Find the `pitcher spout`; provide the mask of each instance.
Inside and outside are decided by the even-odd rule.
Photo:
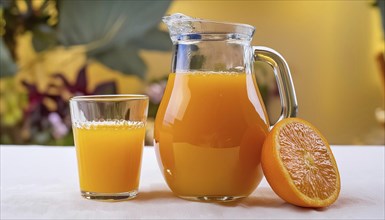
[[[193,31],[193,27],[191,22],[195,19],[181,13],[176,13],[171,15],[165,16],[161,19],[166,25],[168,28],[170,34],[171,40],[172,40],[174,44],[177,39],[176,40],[176,36],[185,33],[192,33]]]
[[[193,20],[194,18],[188,16],[181,13],[174,13],[176,14],[168,15],[163,17],[162,20],[167,26],[170,29],[168,30],[172,30],[176,21],[180,22],[182,21]]]

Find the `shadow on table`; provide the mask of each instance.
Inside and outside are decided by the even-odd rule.
[[[135,199],[136,201],[140,201],[157,200],[168,199],[177,198],[171,191],[167,190],[157,190],[153,191],[139,191],[139,193],[137,197]]]
[[[259,187],[253,194],[246,198],[242,199],[232,202],[218,202],[214,203],[208,202],[201,202],[204,203],[228,207],[245,207],[249,208],[258,207],[272,208],[287,209],[294,210],[300,212],[314,212],[312,211],[321,212],[326,211],[329,207],[321,208],[305,208],[292,205],[284,201],[280,198],[268,187]],[[159,200],[164,200],[177,199],[183,201],[188,201],[183,199],[179,198],[175,195],[168,189],[163,190],[145,191],[141,191],[135,199],[135,201],[142,202],[140,201]],[[191,202],[196,202],[200,203],[200,201],[190,201]]]
[[[274,193],[270,188],[266,187],[258,187],[258,189],[251,195],[246,198],[232,202],[214,203],[221,206],[236,207],[242,206],[245,207],[262,207],[279,208],[285,205],[286,203],[281,199],[277,196]]]
[[[217,205],[231,207],[246,207],[250,208],[255,207],[276,208],[283,209],[288,209],[295,210],[301,212],[308,212],[319,211],[321,212],[327,210],[327,208],[305,208],[296,206],[288,203],[284,201],[280,198],[268,187],[259,187],[253,194],[246,198],[236,201],[232,202],[220,203],[216,203]]]

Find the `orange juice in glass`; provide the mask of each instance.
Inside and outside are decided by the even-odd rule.
[[[130,199],[135,197],[138,192],[142,154],[144,141],[148,102],[148,97],[141,95],[110,95],[108,96],[80,96],[72,98],[70,102],[74,137],[78,161],[78,167],[81,193],[83,197],[89,199],[112,200]]]

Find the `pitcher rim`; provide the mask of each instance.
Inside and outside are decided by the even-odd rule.
[[[182,19],[173,21],[173,23],[178,23],[186,21],[189,22],[197,22],[212,23],[228,25],[237,26],[241,26],[249,28],[254,30],[257,29],[253,26],[248,24],[232,22],[223,21],[225,22],[213,20],[208,19],[192,18],[184,18]],[[162,17],[162,21],[170,16],[168,15],[166,15]]]
[[[221,34],[230,33],[243,34],[248,36],[252,38],[256,29],[254,26],[247,24],[231,22],[225,22],[207,19],[195,18],[182,18],[170,21],[168,19],[172,15],[167,15],[162,17],[162,21],[165,23],[168,28],[170,35],[176,35],[196,33],[202,34],[206,33],[213,34]],[[181,25],[181,27],[174,28],[173,25],[186,23],[187,22],[192,22],[187,26]],[[201,24],[208,25],[203,28],[202,25],[196,25]],[[208,26],[212,24],[212,27]],[[222,25],[224,27],[218,27]]]

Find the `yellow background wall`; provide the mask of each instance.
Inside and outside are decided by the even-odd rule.
[[[371,143],[367,138],[374,135],[377,139],[384,135],[384,128],[379,125],[374,116],[375,108],[384,106],[384,83],[380,76],[378,65],[375,60],[375,56],[384,49],[384,43],[380,20],[379,9],[371,6],[372,1],[229,1],[206,1],[192,0],[188,1],[174,0],[169,9],[168,14],[179,12],[195,17],[217,20],[251,24],[257,28],[252,44],[267,46],[279,51],[286,59],[290,65],[299,103],[299,116],[310,121],[322,131],[332,144],[350,144]],[[44,54],[37,55],[33,50],[31,44],[31,34],[26,34],[18,44],[19,64],[22,67],[17,76],[37,82],[39,89],[44,90],[48,84],[49,74],[60,72],[66,74],[70,81],[74,81],[77,71],[83,64],[86,59],[83,52],[72,49],[67,49],[59,47]],[[120,93],[144,93],[144,82],[133,76],[127,76],[112,70],[96,62],[91,61],[88,72],[90,90],[100,82],[108,80],[116,80]],[[166,76],[169,72],[171,60],[171,52],[162,52],[140,51],[148,66],[148,80]],[[280,110],[279,99],[273,99],[267,107],[270,115],[277,116]]]
[[[251,24],[257,28],[252,44],[268,46],[280,52],[286,59],[290,65],[299,103],[299,116],[312,122],[322,131],[332,144],[354,144],[364,142],[367,135],[372,131],[380,128],[374,116],[375,108],[384,106],[384,91],[375,57],[379,51],[383,50],[384,45],[378,9],[371,6],[372,1],[174,1],[169,9],[168,14],[180,12],[190,16],[222,21],[227,21]],[[170,66],[170,53],[153,52],[143,51],[142,53],[149,66],[149,79],[163,76],[168,73]],[[268,107],[270,114],[277,115],[279,110],[279,100],[274,100]]]

